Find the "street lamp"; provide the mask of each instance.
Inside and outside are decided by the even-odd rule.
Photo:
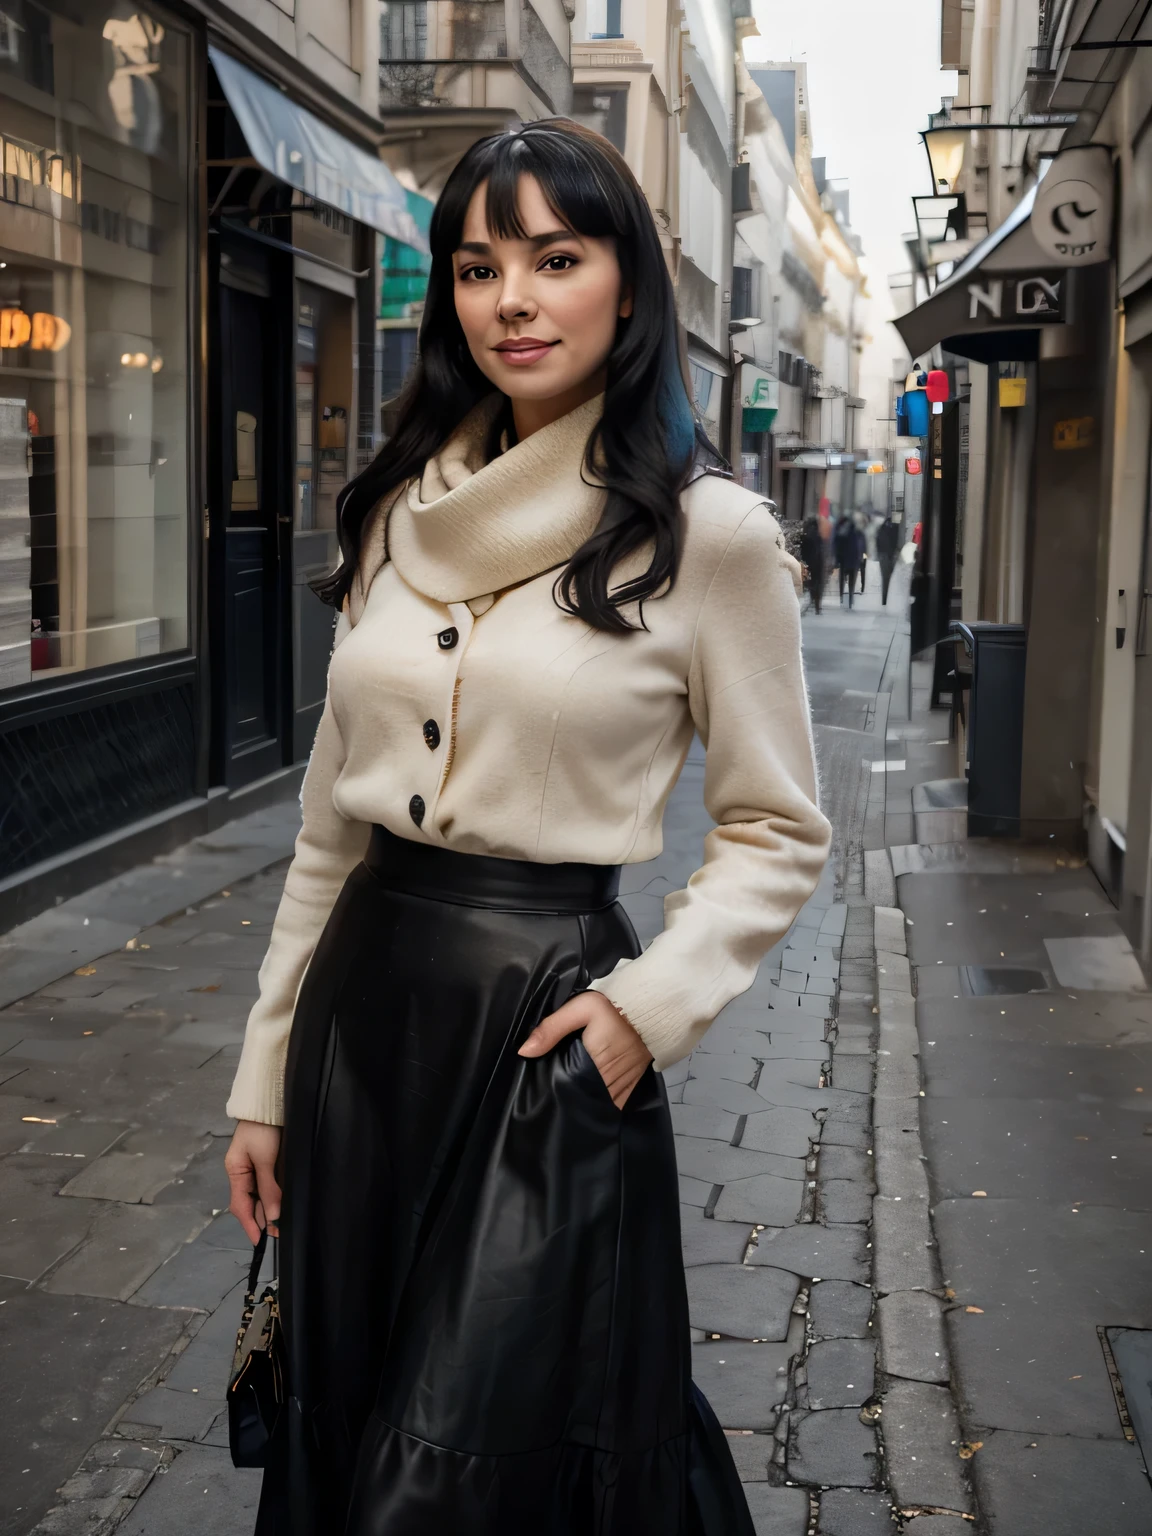
[[[951,195],[963,170],[966,150],[972,128],[979,125],[963,125],[928,129],[922,133],[929,160],[933,190],[938,195]]]

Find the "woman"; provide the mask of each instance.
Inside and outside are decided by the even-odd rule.
[[[304,817],[228,1109],[240,1122],[227,1160],[235,1211],[250,1237],[279,1217],[291,1397],[264,1480],[258,1532],[350,1536],[752,1536],[725,1439],[689,1379],[689,1328],[678,1242],[676,1167],[662,1069],[686,1055],[814,888],[826,854],[829,828],[817,809],[793,578],[776,526],[755,495],[697,469],[693,424],[679,370],[672,292],[652,218],[622,158],[599,136],[557,120],[480,142],[461,160],[437,205],[419,365],[402,398],[396,435],[341,499],[341,566],[321,592],[341,609],[325,707],[302,795]],[[696,728],[708,746],[706,801],[717,822],[702,870],[666,903],[667,929],[643,955],[615,898],[619,866],[659,852],[661,814]]]

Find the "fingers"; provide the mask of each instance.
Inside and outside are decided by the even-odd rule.
[[[587,999],[596,994],[581,994],[570,1000],[555,1012],[544,1019],[529,1035],[519,1050],[520,1056],[533,1057],[545,1054],[570,1033],[585,1028],[592,1018],[593,1007]]]
[[[225,1158],[225,1167],[230,1185],[230,1211],[240,1223],[250,1243],[257,1244],[265,1225],[272,1236],[279,1236],[277,1224],[281,1209],[281,1192],[275,1176],[275,1166],[280,1140],[279,1127],[241,1121]]]
[[[280,1216],[282,1197],[281,1190],[275,1177],[274,1165],[258,1165],[255,1170],[259,1199],[270,1235],[274,1237],[279,1237],[277,1224]]]
[[[255,1246],[260,1236],[260,1227],[256,1219],[255,1206],[258,1195],[255,1172],[250,1163],[245,1166],[236,1165],[226,1160],[226,1169],[229,1180],[231,1193],[229,1209],[239,1222],[250,1242]]]

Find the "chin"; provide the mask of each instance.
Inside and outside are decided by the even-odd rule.
[[[496,381],[500,389],[511,399],[546,400],[576,388],[583,380],[560,377],[531,369],[508,369],[508,376]]]

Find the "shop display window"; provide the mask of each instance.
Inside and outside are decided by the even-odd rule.
[[[190,37],[165,14],[80,0],[56,6],[9,0],[7,42],[0,52],[0,689],[186,648],[188,636],[189,442]]]

